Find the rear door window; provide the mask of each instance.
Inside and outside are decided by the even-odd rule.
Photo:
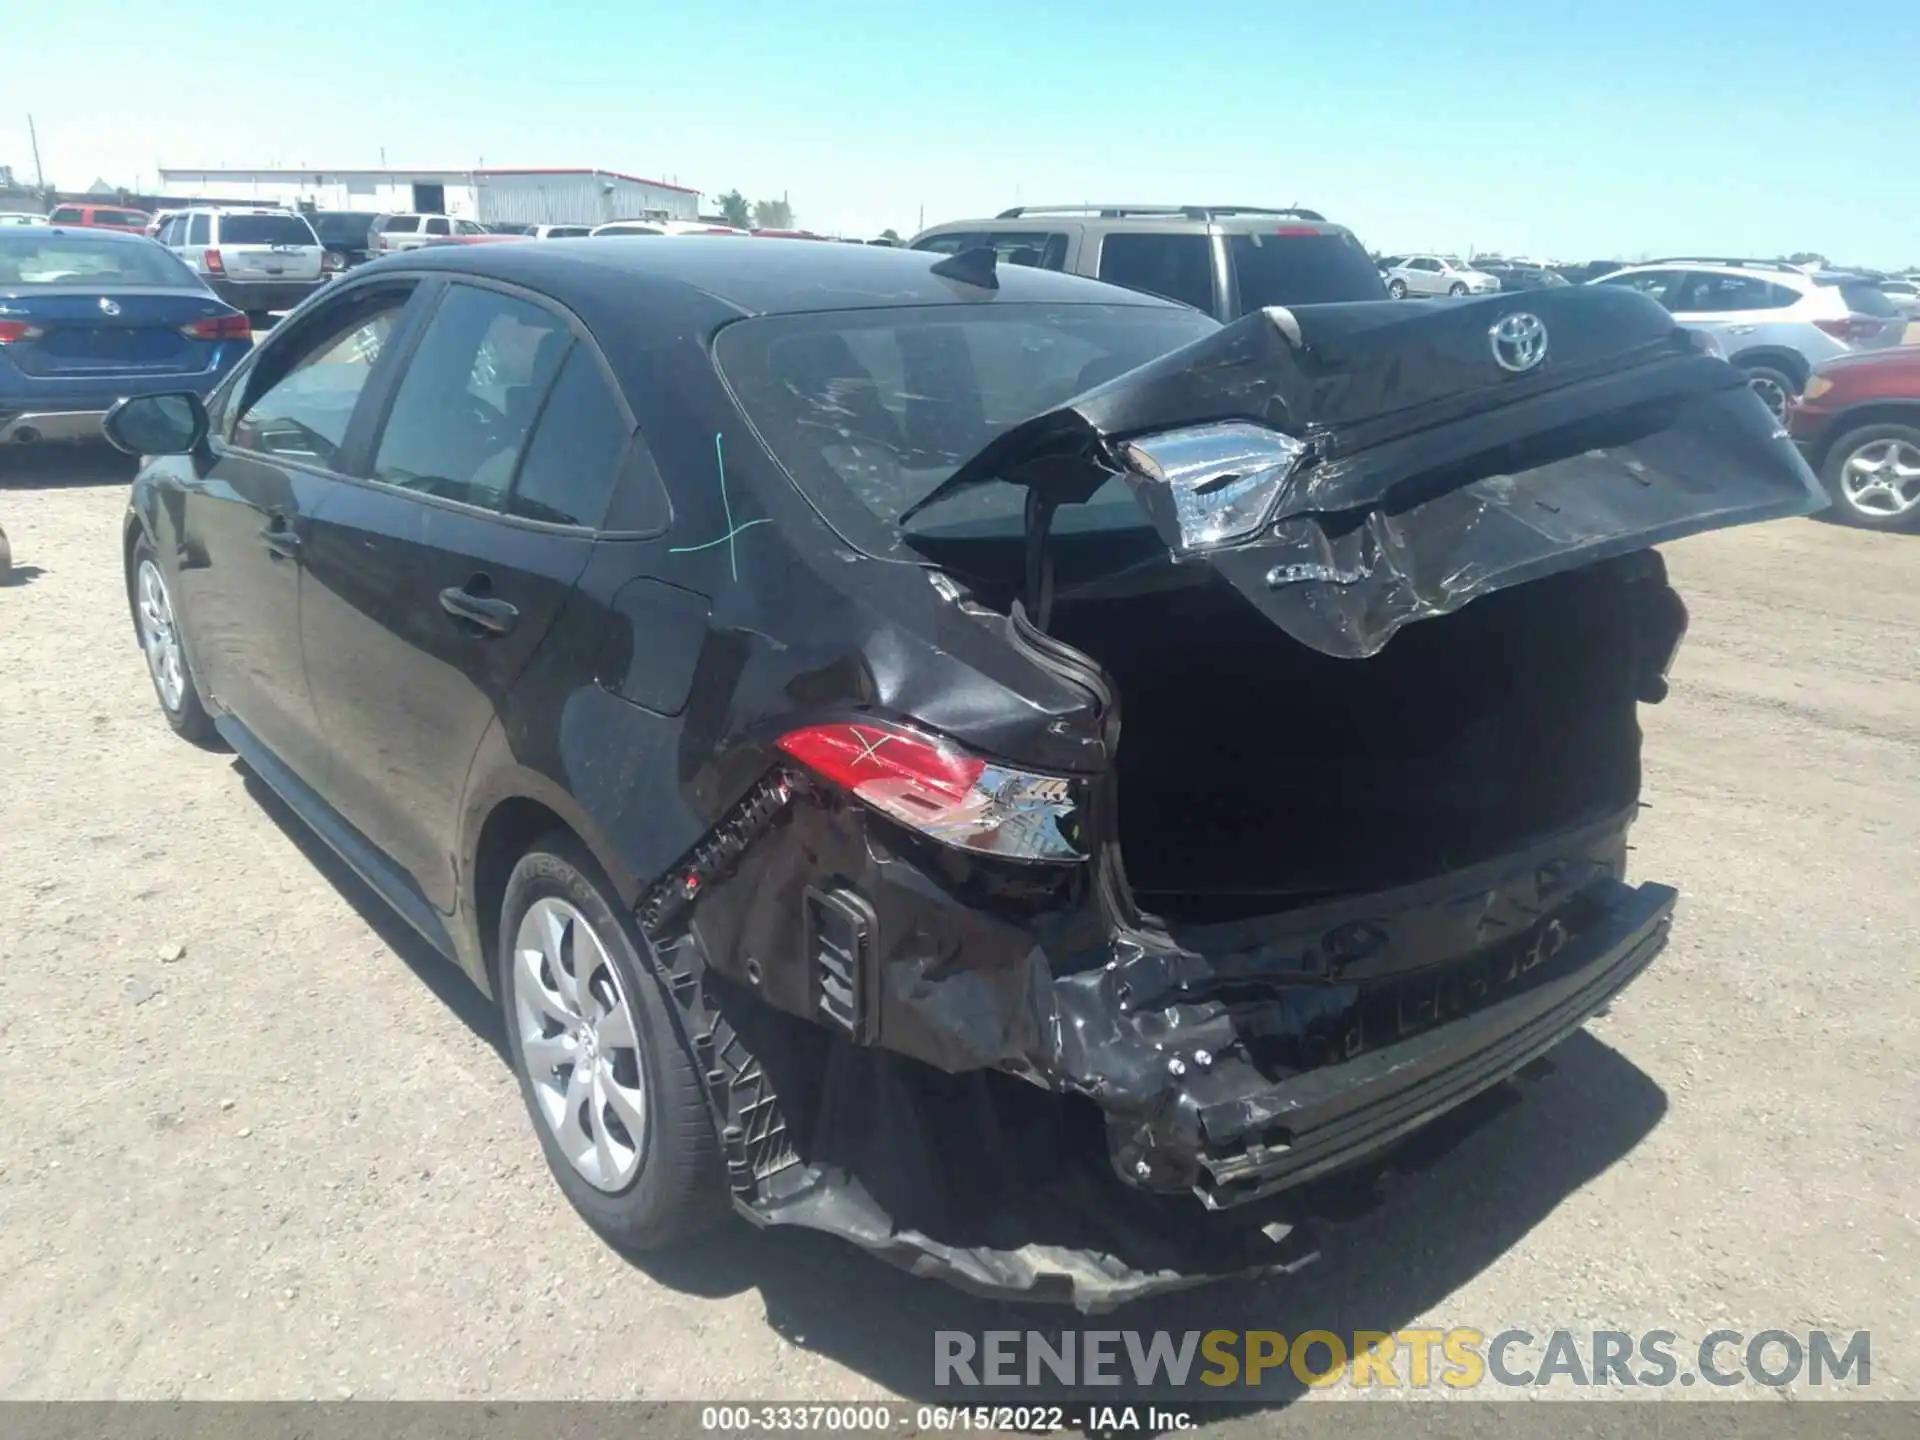
[[[236,418],[231,437],[234,446],[333,468],[360,397],[412,294],[412,286],[387,286],[342,299],[304,320],[291,356],[268,367],[257,366],[248,382],[249,397]]]
[[[568,354],[544,406],[509,497],[508,513],[528,519],[583,526],[598,526],[606,512],[614,477],[629,444],[630,430],[590,348],[577,342]]]
[[[1201,234],[1109,234],[1102,243],[1098,275],[1104,281],[1194,306],[1203,312],[1212,313],[1215,301],[1211,238]]]
[[[202,213],[191,216],[188,224],[187,243],[191,245],[204,245],[209,243],[210,228],[208,215]]]
[[[1357,241],[1343,233],[1293,235],[1255,232],[1231,235],[1227,244],[1236,282],[1238,305],[1243,312],[1271,305],[1283,306],[1383,299],[1386,295],[1380,272]]]
[[[565,321],[547,309],[498,292],[458,283],[448,288],[402,378],[377,448],[373,477],[388,484],[488,509],[501,509],[538,413],[573,338]]]
[[[426,217],[424,228],[426,234],[444,236],[450,234],[450,225],[448,219],[442,216]]]
[[[1800,299],[1798,292],[1755,275],[1741,275],[1697,272],[1690,275],[1684,285],[1679,286],[1669,304],[1669,309],[1685,313],[1722,313],[1785,308]]]
[[[998,231],[994,232],[958,232],[934,237],[918,248],[952,255],[966,249],[988,247],[995,251],[997,264],[1016,265],[1060,271],[1066,269],[1069,235],[1061,231]]]
[[[416,232],[419,221],[417,216],[391,216],[380,227],[382,233],[403,234]]]

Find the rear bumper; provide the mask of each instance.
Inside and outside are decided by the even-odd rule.
[[[237,309],[250,313],[291,310],[327,283],[325,278],[306,281],[244,281],[206,276],[210,287],[221,300]]]
[[[44,441],[102,440],[101,422],[106,411],[102,409],[72,411],[24,412],[0,415],[0,445],[6,445]]]
[[[1203,1202],[1215,1209],[1258,1199],[1364,1160],[1430,1120],[1502,1081],[1571,1034],[1646,968],[1667,942],[1677,892],[1666,886],[1609,882],[1588,895],[1596,908],[1590,921],[1552,960],[1548,976],[1516,995],[1395,1045],[1296,1076],[1266,1089],[1199,1108]]]

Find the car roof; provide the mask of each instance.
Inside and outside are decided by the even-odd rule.
[[[107,244],[151,244],[156,243],[144,235],[125,231],[98,227],[50,224],[46,226],[22,227],[39,232],[43,230],[61,235]]]
[[[586,313],[615,298],[622,278],[638,289],[668,284],[704,295],[740,316],[890,307],[1001,303],[1103,304],[1151,308],[1185,308],[1166,300],[1081,277],[1033,267],[998,266],[998,290],[975,287],[933,273],[933,267],[952,257],[904,248],[825,244],[794,239],[657,236],[641,240],[617,237],[585,238],[567,247],[512,245],[437,248],[388,258],[360,273],[416,266],[472,273],[527,284]]]
[[[1296,207],[1196,206],[1141,204],[1088,204],[1074,205],[1015,206],[996,215],[944,221],[920,230],[908,244],[927,236],[960,230],[1041,231],[1072,224],[1115,230],[1141,230],[1153,233],[1226,233],[1264,231],[1276,226],[1328,234],[1349,233],[1346,227],[1313,210]]]
[[[1683,259],[1674,259],[1624,265],[1600,278],[1610,278],[1617,274],[1676,270],[1742,277],[1756,277],[1785,284],[1789,288],[1804,288],[1821,282],[1807,273],[1787,267],[1773,268],[1768,265],[1727,264]]]

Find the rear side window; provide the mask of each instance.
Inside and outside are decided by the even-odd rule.
[[[209,217],[205,214],[196,214],[190,217],[188,228],[187,243],[191,245],[204,245],[208,243],[210,234]]]
[[[552,312],[513,297],[467,285],[454,285],[448,290],[407,367],[379,443],[374,477],[386,483],[485,508],[501,509],[539,408],[574,337],[563,321]]]
[[[630,439],[628,426],[591,351],[576,343],[562,366],[527,450],[508,502],[508,514],[560,524],[597,526],[605,515],[613,479]]]
[[[1215,306],[1211,240],[1207,236],[1195,234],[1110,234],[1102,242],[1098,278],[1114,284],[1188,304],[1210,314]]]
[[[1383,299],[1386,293],[1378,269],[1355,239],[1345,233],[1290,235],[1256,233],[1231,235],[1228,245],[1237,285],[1239,306],[1244,312],[1271,305],[1283,306]]]
[[[317,242],[305,220],[289,215],[225,215],[220,219],[219,230],[221,243],[310,246]]]
[[[83,222],[84,212],[80,207],[70,206],[62,206],[55,209],[48,218],[50,224],[58,225],[63,224],[77,224]]]
[[[1899,309],[1880,288],[1868,282],[1841,282],[1838,287],[1851,313],[1891,319],[1900,315]]]
[[[418,226],[418,217],[410,216],[391,216],[380,227],[382,233],[414,233]]]
[[[587,236],[590,232],[588,228],[584,227],[563,226],[553,228],[549,233],[550,238],[577,238]]]

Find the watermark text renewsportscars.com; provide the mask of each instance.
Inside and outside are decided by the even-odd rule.
[[[1141,1390],[1204,1387],[1216,1393],[1291,1381],[1317,1388],[1391,1389],[1511,1387],[1562,1389],[1762,1386],[1774,1389],[1802,1385],[1860,1390],[1871,1386],[1871,1331],[1714,1330],[1690,1339],[1669,1330],[1624,1330],[1411,1328],[1388,1332],[1224,1330],[1178,1332],[1127,1330],[933,1332],[934,1385],[941,1387],[1133,1387]]]

